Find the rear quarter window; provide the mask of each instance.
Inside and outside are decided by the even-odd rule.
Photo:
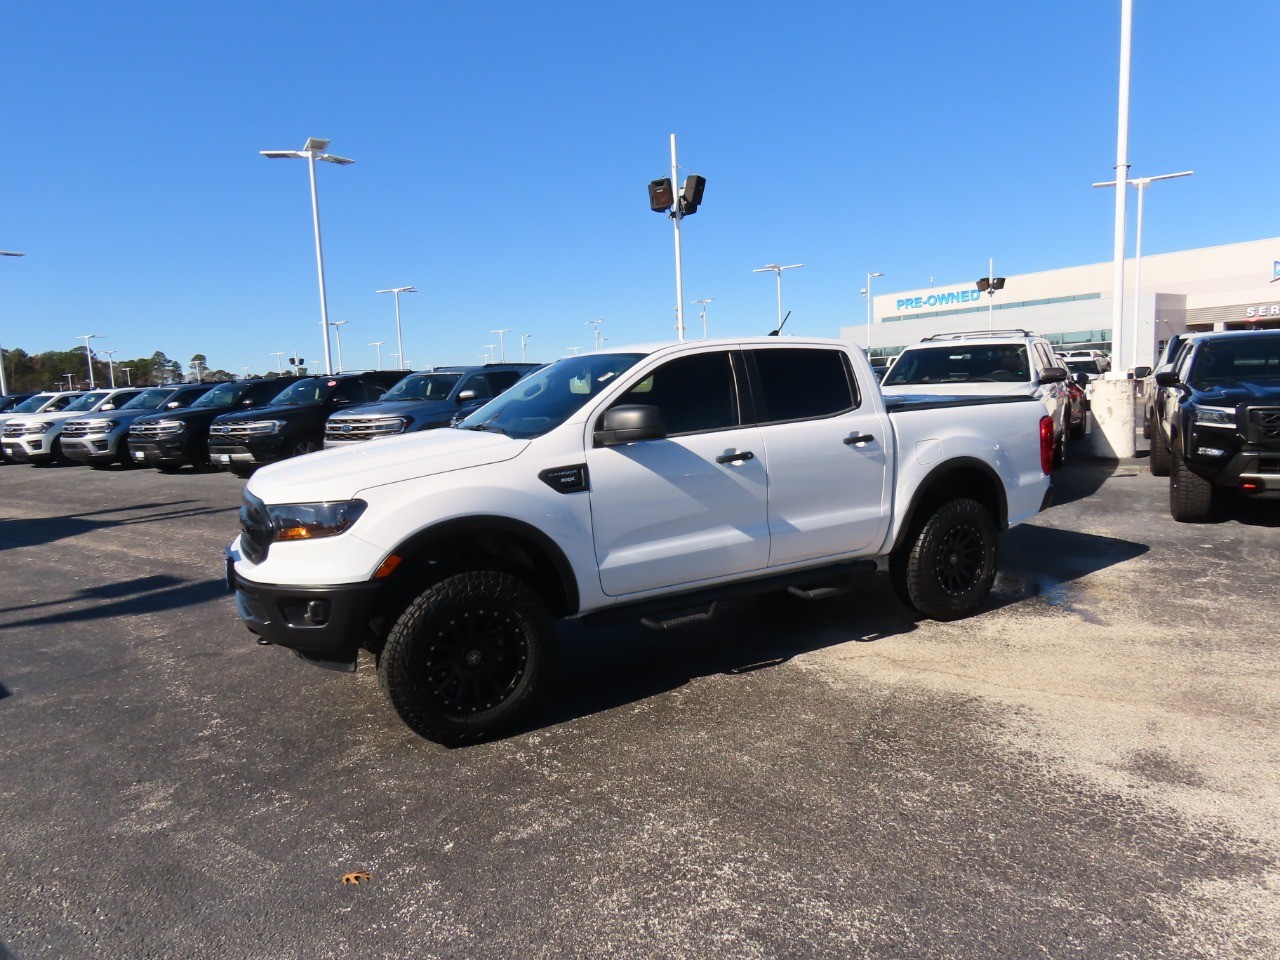
[[[762,423],[779,422],[832,416],[856,408],[859,402],[854,386],[852,371],[844,351],[821,349],[794,349],[781,348],[750,350],[756,373],[757,398],[757,420]]]

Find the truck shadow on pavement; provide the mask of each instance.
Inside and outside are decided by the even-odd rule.
[[[127,581],[82,589],[62,598],[0,608],[0,630],[141,615],[183,608],[227,596],[225,584],[220,580],[190,581],[167,575],[155,575]],[[49,609],[56,611],[32,617],[31,610]]]
[[[162,503],[150,503],[42,518],[0,518],[0,551],[45,544],[106,528],[126,526],[170,520],[186,519],[229,512],[236,508],[186,507],[182,505],[204,502],[199,500],[182,500]],[[135,515],[140,511],[153,511],[142,515]]]
[[[606,711],[675,690],[702,676],[739,676],[785,664],[798,655],[847,643],[887,642],[916,630],[918,615],[898,601],[884,573],[858,576],[848,594],[811,602],[780,592],[721,604],[711,620],[670,630],[652,630],[636,623],[590,630],[575,622],[560,623],[558,664],[548,705],[522,732]],[[1091,613],[1073,602],[1072,581],[1143,555],[1150,548],[1132,541],[1023,524],[1002,536],[1000,570],[994,588],[978,614],[993,612],[1042,595],[1052,606],[1070,608],[1087,620]]]

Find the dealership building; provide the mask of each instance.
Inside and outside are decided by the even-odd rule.
[[[1114,262],[1106,262],[1006,277],[1003,289],[986,294],[971,282],[874,295],[872,324],[842,327],[841,339],[866,347],[869,333],[872,356],[894,356],[907,345],[933,335],[965,331],[1024,329],[1046,337],[1058,350],[1097,349],[1112,352]],[[1125,263],[1124,357],[1113,361],[1117,370],[1133,367],[1129,353],[1136,342],[1136,365],[1150,365],[1167,339],[1174,333],[1280,327],[1280,237],[1141,257],[1140,266],[1131,257]],[[1135,298],[1135,277],[1142,289]]]

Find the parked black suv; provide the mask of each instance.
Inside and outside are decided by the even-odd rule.
[[[1202,522],[1211,518],[1217,491],[1229,489],[1257,499],[1280,499],[1280,330],[1211,333],[1194,339],[1184,350],[1174,369],[1156,374],[1156,384],[1162,389],[1160,409],[1151,430],[1150,470],[1155,475],[1170,475],[1170,510],[1175,521]]]
[[[117,461],[126,465],[131,462],[128,454],[127,441],[129,428],[134,420],[160,410],[176,410],[187,406],[211,388],[211,383],[183,383],[146,388],[116,410],[98,412],[67,421],[63,429],[61,442],[64,455],[74,461],[86,463],[95,468],[104,469]]]
[[[128,444],[130,455],[136,464],[153,466],[165,473],[174,473],[185,464],[191,464],[197,471],[211,468],[208,445],[209,428],[216,417],[231,412],[256,408],[270,403],[298,378],[291,375],[265,379],[261,378],[220,383],[186,408],[141,417],[129,427]]]
[[[321,449],[326,418],[337,409],[378,400],[384,392],[405,376],[401,371],[366,371],[366,372],[300,378],[282,392],[267,406],[248,411],[224,414],[215,419],[209,429],[208,449],[211,463],[242,477],[248,477],[256,466]]]
[[[458,419],[464,418],[508,388],[540,365],[529,363],[512,363],[437,368],[431,372],[410,373],[384,394],[379,402],[353,410],[335,412],[327,421],[324,437],[324,447],[345,446],[355,442],[446,426]]]

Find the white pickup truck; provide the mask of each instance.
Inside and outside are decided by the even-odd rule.
[[[775,588],[815,598],[849,587],[853,574],[873,570],[884,557],[897,595],[926,618],[956,619],[976,610],[990,590],[997,564],[997,532],[1035,515],[1048,501],[1055,429],[1042,403],[1030,397],[897,397],[886,404],[862,350],[829,340],[774,337],[690,342],[601,352],[561,360],[535,373],[451,428],[320,452],[260,469],[246,485],[240,517],[242,531],[226,550],[228,581],[245,624],[262,642],[279,644],[320,665],[353,671],[360,646],[376,651],[383,689],[403,721],[423,736],[446,743],[464,742],[509,729],[529,710],[548,672],[556,618],[582,618],[588,626],[634,618],[658,627],[710,615],[716,600]]]

